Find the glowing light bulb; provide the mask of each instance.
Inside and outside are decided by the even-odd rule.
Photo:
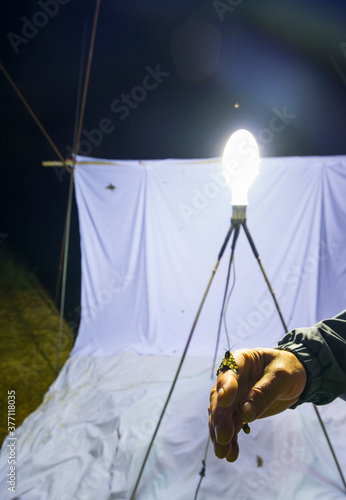
[[[241,129],[231,135],[225,147],[222,161],[223,173],[232,193],[232,205],[242,206],[248,204],[247,196],[248,190],[258,173],[260,160],[258,146],[254,136],[248,131]]]

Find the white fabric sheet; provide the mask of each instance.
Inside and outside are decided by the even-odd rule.
[[[52,386],[38,410],[29,416],[17,432],[18,473],[16,494],[5,493],[1,500],[124,500],[129,498],[172,381],[179,361],[176,356],[141,356],[135,353],[124,352],[114,356],[75,356],[69,359],[56,382]],[[311,404],[250,425],[251,435],[240,434],[240,458],[233,464],[218,460],[209,446],[206,474],[197,500],[217,500],[221,499],[250,500],[267,499],[340,500],[345,498],[340,478]],[[210,374],[211,357],[190,356],[184,365],[174,393],[154,444],[138,492],[137,500],[189,500],[194,498],[207,442],[207,405],[211,383]],[[341,399],[324,408],[321,412],[342,467],[346,471],[346,457],[344,446],[346,441],[345,404]],[[1,476],[6,472],[7,450],[3,446],[1,454]]]
[[[147,354],[178,354],[182,352],[195,315],[228,229],[232,212],[229,189],[222,177],[220,159],[207,161],[175,160],[138,162],[125,161],[104,165],[76,165],[75,177],[82,246],[82,320],[74,354],[112,355],[124,349]],[[346,206],[346,157],[311,157],[305,158],[270,158],[262,160],[260,174],[250,189],[247,224],[279,302],[288,327],[309,326],[344,309],[346,302],[346,253],[345,236]],[[271,346],[283,335],[283,329],[257,262],[242,229],[235,251],[236,282],[227,312],[227,320],[231,344],[240,347],[260,345]],[[214,349],[230,253],[230,249],[224,255],[198,324],[189,354],[206,355]],[[228,347],[223,328],[220,350]],[[116,189],[107,189],[112,184]]]
[[[69,359],[57,380],[52,386],[39,409],[29,416],[17,431],[17,483],[16,494],[7,493],[1,480],[1,500],[128,500],[169,390],[179,361],[177,357],[139,355],[135,353],[124,352],[114,356],[74,356]],[[233,464],[218,460],[209,446],[205,474],[197,500],[235,499],[240,500],[292,500],[342,500],[345,496],[340,478],[320,426],[310,404],[251,425],[251,435],[240,434],[240,458]],[[211,385],[210,373],[211,357],[190,356],[186,361],[149,457],[138,491],[137,500],[189,500],[194,498],[207,442],[207,407]],[[343,470],[346,471],[346,456],[344,446],[346,441],[345,402],[338,400],[320,410]],[[3,446],[0,459],[2,479],[7,473],[7,449]]]
[[[8,450],[5,442],[0,455],[1,498],[12,500],[111,500],[129,498],[154,429],[170,387],[191,326],[230,222],[229,192],[220,175],[221,160],[117,161],[99,166],[92,158],[78,158],[75,177],[82,246],[82,321],[74,351],[40,406],[17,431],[17,493],[11,494],[6,488]],[[346,157],[313,158],[270,158],[262,161],[260,174],[251,189],[247,214],[248,225],[289,327],[308,326],[345,308],[346,300]],[[334,500],[344,498],[343,485],[311,404],[295,410],[252,424],[251,435],[240,435],[241,456],[235,464],[217,460],[209,447],[206,473],[197,500],[313,499]],[[210,374],[230,252],[228,248],[223,258],[207,299],[177,385],[151,452],[138,492],[137,500],[186,500],[194,498],[207,440],[207,407],[212,381]],[[283,330],[255,258],[242,230],[235,251],[236,280],[226,316],[231,345],[237,348],[275,345]],[[346,404],[340,399],[320,410],[342,468],[346,474]],[[218,359],[228,344],[223,325]]]

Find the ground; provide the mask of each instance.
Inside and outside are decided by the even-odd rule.
[[[0,384],[0,444],[8,433],[8,402],[8,391],[15,391],[15,427],[19,426],[27,416],[35,410],[41,403],[44,395],[56,377],[59,370],[66,360],[73,345],[74,337],[68,326],[64,323],[61,341],[61,348],[59,368],[57,362],[59,327],[59,314],[52,300],[33,272],[28,268],[19,255],[10,250],[9,246],[3,242],[0,246],[0,266],[1,270],[0,291],[0,361],[1,365]]]

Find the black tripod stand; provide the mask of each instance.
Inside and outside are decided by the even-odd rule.
[[[225,290],[221,312],[216,345],[212,369],[211,377],[213,377],[215,373],[215,366],[219,342],[222,322],[227,295],[231,267],[233,260],[236,242],[238,238],[241,226],[243,227],[247,238],[256,259],[259,265],[264,278],[274,301],[276,309],[278,313],[285,332],[287,333],[288,329],[284,320],[278,303],[262,264],[258,253],[247,226],[246,223],[246,206],[233,206],[233,210],[230,228],[228,232],[224,243],[219,254],[216,269],[230,238],[234,230],[233,240],[231,247],[231,254],[228,271]],[[316,405],[313,405],[316,414],[326,439],[341,478],[346,492],[346,482],[342,471],[322,419]],[[205,473],[205,468],[206,454],[203,463],[203,477]],[[208,448],[208,444],[207,443],[206,453]],[[200,484],[199,482],[198,489]]]
[[[132,493],[130,500],[134,500],[137,489],[146,463],[153,444],[177,381],[184,361],[198,320],[211,285],[223,255],[234,230],[234,234],[231,249],[231,254],[226,285],[220,319],[217,343],[215,351],[213,367],[213,374],[218,347],[219,337],[224,307],[226,301],[230,272],[232,262],[236,244],[239,234],[241,226],[243,227],[248,240],[272,296],[282,324],[286,333],[287,328],[274,293],[267,276],[265,272],[258,253],[246,224],[246,205],[234,205],[233,210],[230,227],[226,236],[202,299],[194,321],[183,353],[174,379],[150,443],[145,456]],[[317,407],[314,405],[315,410],[341,477],[346,490],[346,484],[341,470],[322,420],[319,414]],[[205,473],[205,460],[204,460],[201,478],[202,479]],[[197,494],[200,484],[199,484],[196,494]],[[206,454],[208,447],[208,443],[207,445]]]
[[[234,205],[231,221],[231,225],[218,257],[218,261],[220,261],[229,240],[234,230],[232,245],[231,246],[231,254],[227,276],[226,285],[220,317],[218,332],[211,377],[213,377],[215,370],[215,366],[219,342],[223,315],[227,296],[231,267],[233,260],[236,243],[238,238],[241,226],[243,227],[251,248],[258,263],[273,299],[282,324],[286,333],[287,331],[287,327],[284,320],[279,306],[273,290],[264,269],[258,253],[246,223],[246,205]]]

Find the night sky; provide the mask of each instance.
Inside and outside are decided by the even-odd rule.
[[[198,0],[102,0],[101,4],[88,92],[80,153],[90,156],[116,159],[203,158],[220,156],[231,132],[245,127],[256,136],[262,156],[331,155],[346,154],[346,0],[232,0],[226,1]],[[2,1],[0,59],[63,155],[67,157],[73,144],[80,74],[84,77],[96,0],[6,0]],[[37,274],[53,297],[55,292],[68,192],[69,173],[40,166],[42,160],[57,160],[56,155],[1,72],[1,123],[2,131],[0,244],[11,245]],[[67,318],[75,318],[78,313],[80,286],[80,256],[77,212],[74,205],[67,287]]]

